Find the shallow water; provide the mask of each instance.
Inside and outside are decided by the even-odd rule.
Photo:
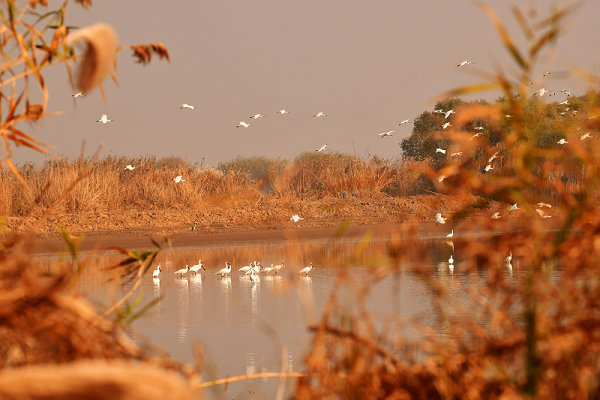
[[[401,265],[390,265],[387,255],[390,243],[387,239],[370,241],[306,242],[285,245],[227,246],[204,248],[178,248],[162,252],[157,259],[163,272],[154,280],[150,274],[144,277],[140,287],[130,300],[141,299],[138,309],[158,296],[164,298],[130,326],[129,334],[141,345],[152,343],[180,361],[193,362],[192,348],[195,343],[204,344],[205,368],[204,380],[263,372],[281,372],[282,345],[287,345],[287,372],[302,372],[302,358],[309,349],[310,339],[306,324],[315,322],[327,302],[342,268],[355,284],[341,290],[338,298],[350,314],[354,306],[358,289],[381,271],[388,272],[373,285],[365,304],[379,327],[389,327],[401,317],[403,321],[415,320],[442,334],[447,331],[452,320],[439,318],[426,279],[434,279],[447,289],[446,308],[474,307],[467,291],[484,286],[490,272],[472,269],[468,261],[460,258],[461,243],[457,240],[454,252],[445,240],[423,240],[407,243],[410,249]],[[131,290],[133,282],[106,283],[117,271],[108,267],[124,259],[121,255],[90,255],[76,285],[80,292],[103,311]],[[267,398],[273,398],[278,384],[278,379],[250,380],[232,384],[228,388],[227,398]],[[257,283],[236,270],[257,259],[264,267],[284,260],[286,267],[277,275],[261,276]],[[195,276],[188,273],[182,278],[172,274],[175,270],[196,264],[201,258],[207,270]],[[61,262],[56,256],[37,260],[46,273],[56,271]],[[516,281],[522,273],[516,260],[512,269],[503,269],[507,279]],[[214,273],[225,266],[227,260],[234,266],[231,276],[220,278]],[[403,328],[392,328],[390,335],[392,346],[394,337],[412,334]],[[298,272],[312,261],[315,267],[306,277]],[[424,277],[418,277],[412,271],[414,267],[426,268]],[[454,273],[447,267],[450,254],[456,260]],[[222,395],[222,387],[206,393],[217,398]],[[286,394],[293,388],[293,379],[288,379]]]

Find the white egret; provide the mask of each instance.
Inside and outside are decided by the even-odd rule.
[[[100,122],[104,124],[109,123],[107,122],[112,122],[113,120],[108,119],[106,114],[103,114],[100,119],[101,120],[97,120],[96,122]]]
[[[497,152],[491,156],[488,161],[490,164],[495,158],[499,158],[497,156],[498,152]]]
[[[411,121],[410,121],[407,119],[402,121],[398,124],[401,125],[408,123],[411,123]]]
[[[158,277],[161,271],[160,266],[161,265],[158,265],[156,270],[153,271],[153,277],[156,278]]]
[[[460,156],[464,153],[462,152],[458,152],[450,154],[450,156]]]
[[[320,152],[326,149],[327,144],[324,145],[318,149],[317,148],[316,152]]]
[[[241,121],[238,126],[235,127],[237,128],[242,127],[247,128],[251,125],[249,124],[248,124],[243,121]]]
[[[514,203],[516,204],[510,206],[509,212],[511,212],[515,210],[519,210],[518,205],[517,207],[517,203]]]
[[[536,204],[538,205],[537,206],[541,208],[544,207],[552,208],[552,205],[546,203],[540,202]]]
[[[81,92],[76,93],[71,96],[75,98],[84,96],[85,95]]]
[[[308,273],[313,269],[312,261],[309,266],[304,268],[298,272],[302,273],[300,274],[304,273],[307,277]]]
[[[448,122],[442,125],[442,129],[445,129],[449,126],[453,126],[449,123],[451,122]]]
[[[482,130],[485,128],[483,127],[476,127],[472,129],[476,130]]]
[[[447,178],[446,176],[442,174],[442,176],[441,174],[438,178],[438,182],[440,182],[440,183],[446,178]]]
[[[299,215],[295,214],[297,215],[294,215],[289,219],[292,220],[297,223],[299,220],[303,220],[304,218],[299,217]]]
[[[591,133],[589,132],[585,134],[580,137],[581,140],[583,140],[587,138],[590,138],[591,137]]]
[[[451,233],[447,234],[446,237],[449,238],[453,238],[454,234],[453,229],[452,229]]]
[[[458,67],[462,67],[467,65],[474,64],[473,62],[466,60],[462,62],[457,65]]]
[[[445,112],[443,110],[439,109],[438,110],[434,110],[433,113],[436,113],[445,114]]]
[[[194,110],[195,108],[194,106],[187,104],[181,104],[183,105],[179,108],[182,109],[186,108]]]
[[[436,216],[435,221],[436,219],[436,225],[437,227],[438,223],[440,224],[445,224],[447,218],[443,218],[441,215],[441,213],[437,213]]]
[[[182,276],[189,271],[189,268],[187,264],[186,267],[182,269],[175,271],[174,274]]]
[[[281,269],[285,267],[284,262],[282,259],[281,264],[277,265],[274,266],[273,269],[274,270],[277,275],[278,273]]]
[[[560,105],[569,105],[568,100],[568,99],[564,101],[560,103],[558,104]]]
[[[265,115],[260,114],[256,114],[248,118],[252,119],[256,119],[255,120],[259,118],[266,117]]]
[[[491,170],[491,169],[495,169],[490,165],[492,164],[488,164],[484,169],[485,172],[487,172]]]
[[[131,171],[135,169],[136,168],[130,165],[128,165],[123,168]]]
[[[560,139],[557,143],[562,145],[564,144],[568,144],[569,142],[564,139]]]
[[[553,216],[545,214],[543,211],[544,210],[539,209],[535,209],[535,211],[539,214],[541,218],[550,218]]]
[[[446,150],[445,149],[437,148],[436,151],[436,153],[441,153],[446,154]]]
[[[453,256],[452,254],[448,261],[450,263],[448,264],[453,264],[454,262]]]
[[[391,136],[389,137],[393,136],[392,134],[393,130],[385,133],[383,133],[377,134],[383,138],[387,136]]]
[[[504,261],[505,264],[510,264],[512,260],[512,251],[510,251],[510,255],[505,258]]]
[[[192,266],[189,270],[194,273],[195,276],[199,271],[201,269],[205,270],[205,269],[201,260],[198,261],[200,262],[196,265]]]
[[[315,117],[324,117],[328,115],[324,114],[324,112],[319,112],[315,115],[312,116]]]
[[[534,97],[535,96],[543,97],[545,93],[549,93],[551,92],[545,89],[546,88],[541,88],[538,92],[534,93]]]
[[[447,119],[451,113],[452,114],[456,112],[453,111],[453,109],[450,110],[445,113],[445,119]]]
[[[491,217],[493,219],[500,219],[501,217],[499,212],[494,213]]]
[[[231,271],[231,264],[228,262],[226,262],[226,267],[222,269],[215,273],[215,275],[219,275],[222,277],[228,275]]]
[[[182,177],[183,176],[178,176],[172,180],[176,183],[182,182],[185,182],[184,178],[183,180]]]
[[[284,109],[282,109],[277,112],[282,115],[284,114],[286,114],[289,112]]]
[[[477,137],[480,137],[484,135],[480,132],[479,132],[475,134],[469,139],[469,141]]]

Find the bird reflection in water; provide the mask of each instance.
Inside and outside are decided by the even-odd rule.
[[[246,356],[246,374],[248,375],[256,373],[256,353],[247,353]]]
[[[177,290],[177,301],[179,309],[179,339],[181,343],[185,343],[187,336],[187,328],[189,324],[188,318],[189,316],[189,282],[187,278],[177,278],[175,279]]]

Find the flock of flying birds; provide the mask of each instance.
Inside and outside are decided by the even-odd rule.
[[[259,280],[259,275],[263,274],[267,275],[271,272],[278,274],[280,270],[285,267],[284,261],[277,265],[271,264],[271,266],[263,267],[257,260],[248,265],[244,266],[238,271],[250,277],[250,280],[254,282]],[[201,259],[199,263],[190,267],[187,264],[186,267],[173,272],[177,276],[182,277],[189,272],[195,275],[199,273],[201,269],[206,271]],[[226,267],[214,273],[221,277],[228,276],[232,271],[232,265],[228,262],[226,262]],[[314,268],[311,261],[308,267],[301,269],[298,273],[308,276],[308,273]],[[158,279],[162,270],[159,264],[153,272],[153,278]]]

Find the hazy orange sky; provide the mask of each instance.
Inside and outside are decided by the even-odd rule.
[[[398,125],[401,120],[411,119],[432,108],[431,97],[458,86],[482,81],[468,72],[476,67],[490,72],[497,61],[507,68],[514,68],[489,19],[469,0],[274,1],[261,0],[191,1],[96,0],[88,12],[76,4],[69,4],[67,24],[83,26],[106,21],[116,29],[121,44],[161,42],[169,48],[171,63],[154,59],[146,68],[135,63],[128,50],[120,53],[118,63],[118,87],[110,79],[105,82],[106,104],[97,90],[74,102],[63,65],[46,70],[50,91],[49,111],[65,111],[61,116],[49,117],[32,130],[38,140],[55,145],[54,154],[76,158],[80,153],[82,140],[86,140],[88,156],[103,142],[102,155],[155,155],[159,157],[174,155],[213,166],[241,155],[293,158],[303,151],[313,151],[326,143],[331,150],[390,158],[401,154],[398,143],[412,131],[412,124]],[[587,84],[576,78],[562,78],[560,73],[575,65],[590,69],[599,64],[600,34],[600,0],[589,1],[572,18],[569,32],[559,39],[555,55],[539,64],[532,78],[540,78],[533,87],[559,91],[564,88],[581,95]],[[526,42],[510,12],[511,1],[487,1],[503,19],[519,44]],[[16,147],[13,162],[42,161],[43,157],[30,150]],[[548,14],[550,5],[565,1],[514,1],[519,5],[536,5],[543,16]],[[495,100],[499,92],[487,92],[475,97]],[[116,122],[105,124],[95,123],[104,113]],[[377,134],[394,130],[394,137],[382,139]],[[470,60],[476,64],[458,69],[458,62]],[[235,128],[241,120],[252,124],[248,129]],[[183,102],[196,106],[194,111],[179,108]],[[258,112],[267,116],[256,121],[248,117]],[[324,118],[313,118],[319,110],[329,115]],[[545,70],[553,72],[548,78],[540,79]],[[277,115],[279,109],[289,110],[289,114]]]

